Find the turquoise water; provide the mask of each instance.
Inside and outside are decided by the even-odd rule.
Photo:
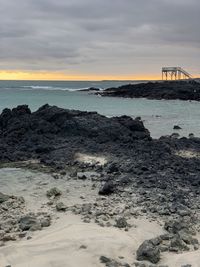
[[[12,108],[21,104],[28,104],[33,111],[42,105],[46,103],[64,108],[75,109],[90,111],[96,111],[103,115],[110,116],[130,115],[131,117],[141,116],[144,121],[145,126],[150,130],[152,136],[156,138],[165,135],[175,132],[172,127],[177,124],[184,128],[179,133],[183,136],[188,136],[189,133],[193,133],[197,136],[200,136],[200,102],[194,102],[174,100],[169,101],[165,100],[130,99],[118,98],[111,98],[101,97],[78,91],[79,88],[97,87],[102,89],[114,86],[119,86],[125,82],[63,82],[31,81],[0,81],[0,111],[7,107]]]

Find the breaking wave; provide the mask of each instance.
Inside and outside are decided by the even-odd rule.
[[[24,86],[20,87],[20,90],[44,90],[57,91],[61,90],[59,91],[71,91],[69,92],[78,91],[85,90],[89,89],[89,87],[81,88],[66,88],[62,87],[46,86],[40,86],[32,85],[30,86]]]

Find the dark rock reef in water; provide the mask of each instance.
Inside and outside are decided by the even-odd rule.
[[[200,84],[199,82],[191,81],[170,81],[166,82],[152,82],[136,84],[130,84],[121,86],[117,88],[109,88],[101,92],[97,92],[103,96],[121,97],[130,98],[139,98],[158,99],[158,100],[162,99],[171,100],[175,99],[186,100],[193,100],[200,101]]]

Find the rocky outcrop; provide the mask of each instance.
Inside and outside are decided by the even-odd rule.
[[[171,99],[189,100],[193,100],[200,101],[200,84],[199,82],[191,81],[178,81],[170,82],[152,82],[136,84],[130,84],[121,86],[117,88],[109,88],[101,92],[97,92],[103,96],[121,97],[130,98],[139,98],[158,99],[158,100],[162,99],[173,100]]]
[[[95,112],[84,112],[64,109],[53,106],[45,105],[32,114],[30,110],[26,105],[11,109],[4,109],[0,117],[0,161],[10,161],[25,160],[31,158],[41,158],[42,155],[52,153],[58,161],[63,150],[68,150],[64,157],[70,156],[79,147],[94,149],[96,144],[123,143],[129,143],[135,140],[151,140],[150,135],[148,130],[144,127],[143,123],[126,116],[110,118],[100,115]]]

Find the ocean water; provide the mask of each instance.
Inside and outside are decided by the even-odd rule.
[[[79,91],[81,89],[85,89],[91,87],[97,87],[103,89],[114,86],[119,86],[130,82],[103,81],[101,82],[83,82],[31,81],[0,81],[0,111],[7,107],[12,108],[22,104],[28,104],[32,111],[36,110],[41,106],[47,103],[51,105],[56,105],[60,107],[71,109],[75,109],[87,111],[96,111],[101,114],[109,117],[113,116],[128,115],[134,118],[140,115],[145,125],[150,131],[152,137],[157,138],[163,135],[168,135],[177,132],[182,136],[188,136],[189,133],[193,133],[197,136],[200,136],[200,102],[191,101],[169,100],[125,99],[126,98],[103,97]],[[173,131],[173,125],[178,125],[182,127],[182,130],[178,131]]]

